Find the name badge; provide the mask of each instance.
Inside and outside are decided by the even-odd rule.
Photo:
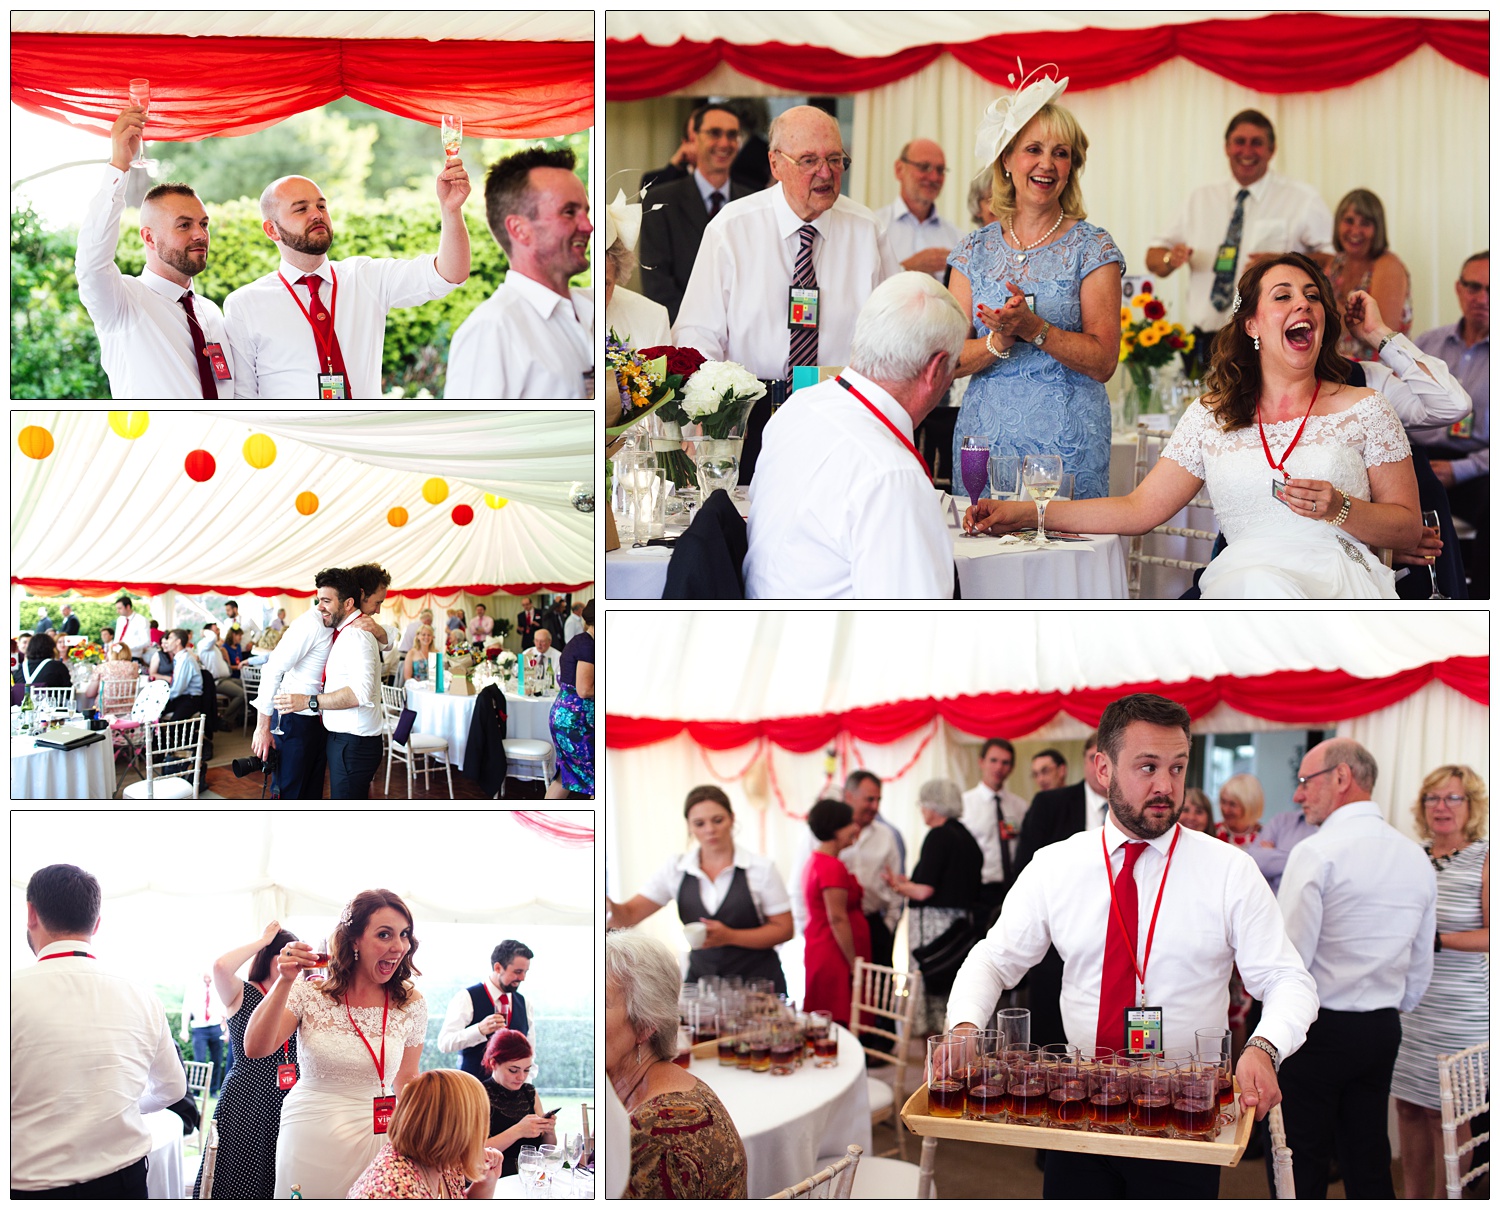
[[[230,367],[219,342],[205,344],[204,354],[209,358],[215,377],[218,381],[228,381],[231,377]]]
[[[1452,425],[1448,431],[1450,436],[1457,438],[1471,438],[1473,434],[1473,414],[1471,413]]]
[[[1036,295],[1032,292],[1024,295],[1025,306],[1034,313],[1036,312]]]
[[[788,327],[793,328],[816,329],[818,325],[820,287],[801,287],[791,286],[789,291]]]
[[[1128,1053],[1140,1055],[1160,1054],[1163,1050],[1163,1010],[1159,1007],[1126,1008],[1124,1015],[1124,1032],[1125,1048]]]
[[[373,1134],[382,1135],[388,1132],[390,1119],[393,1113],[396,1100],[395,1096],[379,1096],[373,1099]]]
[[[1232,272],[1235,268],[1238,256],[1238,247],[1234,245],[1224,244],[1218,250],[1213,268],[1215,274]]]
[[[277,1066],[277,1085],[280,1090],[289,1090],[297,1084],[298,1073],[295,1065],[287,1063]]]
[[[318,399],[323,400],[344,400],[349,398],[347,390],[346,375],[338,373],[319,373],[318,378]]]
[[[1274,477],[1271,481],[1271,492],[1272,496],[1288,508],[1292,507],[1287,500],[1287,484],[1282,480]]]

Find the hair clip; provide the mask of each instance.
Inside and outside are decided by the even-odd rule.
[[[1237,313],[1241,305],[1241,296],[1238,290],[1236,290],[1233,301],[1231,312],[1232,315]]]

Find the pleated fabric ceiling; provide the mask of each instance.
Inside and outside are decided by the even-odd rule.
[[[150,595],[168,591],[311,596],[317,570],[376,561],[393,573],[392,594],[572,592],[593,582],[594,518],[574,505],[593,493],[593,417],[588,412],[240,412],[12,412],[11,479],[11,580],[37,593],[75,590],[103,595],[123,586]]]

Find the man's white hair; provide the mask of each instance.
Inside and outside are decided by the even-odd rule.
[[[945,351],[956,364],[969,330],[969,322],[953,295],[927,273],[903,272],[890,277],[872,292],[857,318],[848,366],[865,377],[884,382],[907,382],[917,379],[934,354]]]

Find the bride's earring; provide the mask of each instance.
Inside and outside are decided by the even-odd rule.
[[[1259,351],[1260,347],[1260,342],[1257,334],[1256,336],[1253,337],[1253,346],[1256,351]]]
[[[359,958],[359,952],[356,947],[353,952],[354,961],[358,962]]]

